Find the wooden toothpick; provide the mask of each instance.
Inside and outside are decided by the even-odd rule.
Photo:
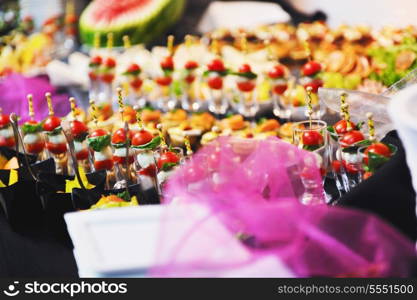
[[[136,120],[139,127],[139,129],[143,129],[144,128],[141,116],[141,114],[139,106],[135,105],[137,106],[134,106],[134,110],[136,111]]]
[[[175,39],[173,35],[169,35],[167,41],[167,48],[169,52],[169,56],[170,55],[172,56],[174,53],[174,41]]]
[[[96,128],[98,128],[98,123],[97,108],[96,109],[95,101],[94,100],[90,100],[89,102],[91,109],[93,121],[94,121]]]
[[[369,138],[371,141],[375,141],[376,139],[375,132],[375,128],[374,124],[373,115],[371,112],[368,112],[366,115],[368,122]]]
[[[312,87],[308,86],[306,90],[307,94],[307,102],[308,110],[307,112],[309,117],[310,129],[312,128],[312,117],[314,112],[313,111],[312,98],[311,93],[312,95]]]
[[[74,120],[76,119],[76,104],[75,99],[74,97],[70,97],[69,100],[71,108],[71,113]]]
[[[131,44],[130,39],[128,35],[124,35],[123,38],[124,48],[127,49],[131,48]]]
[[[32,94],[28,94],[27,96],[28,104],[29,115],[31,120],[34,120],[35,113],[34,111],[33,102],[33,98]]]
[[[113,32],[109,32],[107,35],[107,47],[108,49],[112,49],[114,45],[114,36]]]
[[[51,93],[47,92],[45,95],[47,102],[48,106],[49,116],[53,116],[54,114],[53,105],[52,107],[52,102]]]

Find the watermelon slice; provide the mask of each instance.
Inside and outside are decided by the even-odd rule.
[[[95,0],[89,4],[80,17],[80,34],[81,40],[84,44],[93,46],[95,32],[100,32],[101,39],[100,44],[104,47],[106,43],[105,38],[108,32],[113,32],[114,36],[114,46],[123,46],[123,41],[122,36],[129,35],[132,44],[145,43],[149,42],[163,33],[178,20],[182,13],[185,5],[185,0]]]

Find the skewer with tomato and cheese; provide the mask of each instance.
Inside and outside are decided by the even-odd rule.
[[[77,160],[85,163],[89,157],[89,151],[88,146],[86,142],[86,139],[88,135],[88,127],[82,122],[76,119],[76,106],[75,99],[72,97],[69,99],[71,107],[71,115],[70,128],[72,136],[74,140],[74,145],[75,155]]]
[[[130,148],[130,143],[132,136],[132,132],[127,128],[122,127],[116,130],[113,134],[111,140],[111,144],[114,149],[113,158],[114,163],[122,165],[122,168],[126,163],[126,158],[129,165],[133,163],[134,159],[133,152]],[[121,117],[122,123],[124,124],[128,121],[124,119],[124,105],[122,95],[122,88],[117,88],[118,98],[119,110]]]
[[[11,124],[9,115],[3,113],[1,107],[0,109],[0,146],[5,147],[13,148],[15,146],[16,142],[14,136],[13,130]]]
[[[137,121],[139,130],[134,133],[131,141],[132,147],[135,151],[136,162],[135,165],[137,175],[143,189],[146,190],[156,187],[156,175],[157,169],[156,165],[154,152],[161,143],[161,136],[155,136],[149,131],[145,129],[141,119],[141,113],[138,107],[136,105],[135,109],[137,112]]]
[[[29,95],[27,95],[29,113],[30,119],[22,125],[21,129],[24,136],[23,141],[26,151],[30,154],[38,155],[41,154],[45,147],[45,142],[41,134],[43,130],[42,124],[35,120],[35,114],[33,106],[33,97],[30,93]]]
[[[54,110],[53,110],[51,94],[46,92],[45,96],[48,104],[49,116],[44,120],[43,125],[43,129],[46,134],[47,138],[46,144],[46,148],[51,154],[58,155],[64,155],[67,151],[67,142],[62,132],[61,122],[60,118],[54,115]]]
[[[110,171],[114,167],[112,156],[112,152],[110,147],[111,137],[109,132],[96,126],[98,121],[96,113],[97,113],[97,109],[93,100],[91,100],[90,103],[91,110],[93,114],[93,118],[96,128],[88,135],[87,139],[89,147],[94,151],[93,155],[94,159],[94,168],[96,171],[101,170],[105,170]]]

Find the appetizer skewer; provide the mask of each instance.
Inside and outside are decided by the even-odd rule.
[[[57,173],[67,174],[67,165],[68,161],[67,150],[67,142],[62,132],[61,122],[60,118],[54,115],[54,110],[53,110],[51,94],[46,92],[45,96],[48,104],[49,116],[44,120],[43,125],[43,129],[46,135],[46,148],[51,155],[54,159],[56,164]]]
[[[43,129],[41,124],[35,120],[35,114],[33,106],[33,97],[30,93],[27,97],[29,112],[30,119],[22,125],[21,129],[24,136],[23,141],[26,151],[30,154],[40,155],[39,159],[41,158],[41,154],[45,147],[45,142],[41,134]]]

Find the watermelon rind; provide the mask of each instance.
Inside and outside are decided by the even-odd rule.
[[[114,37],[114,47],[123,46],[123,36],[128,35],[132,44],[148,43],[163,34],[171,26],[176,23],[181,16],[185,6],[185,0],[154,0],[154,6],[147,16],[143,16],[123,24],[123,19],[117,24],[111,24],[107,25],[101,24],[95,24],[92,20],[91,13],[94,8],[94,1],[88,5],[81,15],[79,25],[81,42],[88,46],[93,46],[95,33],[100,32],[100,47],[106,47],[106,37],[108,33],[112,32]]]

